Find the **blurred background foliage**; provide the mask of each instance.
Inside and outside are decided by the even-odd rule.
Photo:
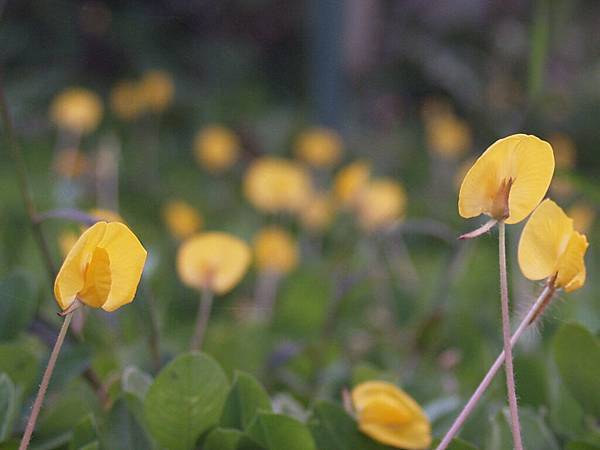
[[[198,300],[196,293],[182,285],[174,269],[178,242],[163,221],[163,208],[170,200],[183,199],[202,213],[203,229],[228,231],[250,242],[262,226],[277,223],[293,233],[300,246],[300,265],[280,280],[272,321],[257,320],[254,300],[262,274],[255,266],[234,291],[216,301],[204,349],[222,368],[206,363],[227,386],[243,371],[257,378],[269,394],[274,410],[302,421],[325,450],[327,437],[317,418],[330,418],[342,431],[348,418],[340,408],[342,388],[376,377],[397,382],[424,406],[432,421],[434,436],[442,436],[501,348],[496,242],[490,237],[460,244],[454,237],[475,225],[460,220],[456,211],[457,184],[466,165],[496,139],[517,132],[533,133],[553,143],[558,164],[550,195],[575,217],[591,243],[587,258],[588,282],[582,290],[557,298],[536,332],[530,332],[516,350],[516,372],[527,449],[600,449],[598,366],[599,329],[597,215],[600,204],[600,133],[599,3],[594,1],[374,0],[81,1],[1,1],[0,40],[3,87],[23,149],[38,210],[104,208],[119,212],[150,252],[137,300],[114,316],[89,310],[63,352],[35,437],[35,449],[82,448],[98,439],[107,448],[121,448],[125,438],[132,448],[151,448],[150,439],[169,440],[152,428],[146,391],[159,370],[187,348]],[[292,157],[301,132],[313,126],[329,127],[341,135],[344,153],[339,165],[310,172],[319,189],[328,191],[338,168],[359,158],[370,162],[374,174],[402,182],[407,196],[405,219],[393,232],[364,233],[350,213],[340,212],[328,228],[314,233],[288,214],[264,214],[253,208],[243,194],[242,178],[248,164],[261,155]],[[8,152],[0,152],[0,355],[0,406],[1,448],[11,448],[21,429],[58,324],[45,270],[29,228]],[[75,142],[90,167],[77,176],[61,172],[57,157],[70,141],[49,119],[49,107],[58,93],[71,86],[86,87],[101,96],[105,111],[98,129]],[[121,80],[142,80],[152,69],[166,72],[173,82],[174,97],[167,107],[124,121],[111,106],[110,95]],[[498,378],[460,435],[482,449],[510,448],[502,376]],[[240,140],[241,160],[227,172],[215,174],[197,165],[193,150],[196,131],[217,122],[232,130]],[[541,289],[521,276],[515,258],[521,224],[509,229],[509,265],[514,317],[518,317]],[[57,265],[60,260],[59,236],[80,226],[54,219],[43,224]],[[302,426],[283,423],[265,413],[263,429]],[[104,183],[97,167],[108,153],[111,177]],[[111,406],[103,405],[90,386],[105,393]],[[187,449],[214,421],[189,438]],[[99,379],[84,381],[91,367]],[[267,439],[249,430],[256,443]]]

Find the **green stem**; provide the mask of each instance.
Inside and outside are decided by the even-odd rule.
[[[63,323],[52,351],[46,368],[29,418],[18,450],[24,450],[28,448],[35,426],[39,413],[41,409],[54,368],[72,318],[72,312],[65,316]]]
[[[503,344],[505,356],[505,368],[508,400],[510,413],[510,418],[511,428],[515,450],[523,450],[515,385],[512,352],[508,289],[506,255],[506,233],[504,220],[498,223],[499,229],[499,260],[502,316]]]
[[[207,288],[203,288],[201,296],[193,336],[190,345],[190,350],[194,351],[198,351],[201,349],[205,333],[211,313],[214,296],[213,292]]]

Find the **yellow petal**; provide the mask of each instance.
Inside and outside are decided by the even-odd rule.
[[[209,171],[214,172],[220,172],[225,170],[232,166],[238,158],[240,150],[240,143],[238,138],[234,132],[225,127],[218,125],[210,125],[200,130],[196,135],[194,141],[194,150],[195,156],[199,164]]]
[[[352,206],[361,190],[367,184],[371,171],[370,165],[364,161],[357,161],[340,170],[337,174],[334,181],[334,193],[336,198],[341,205],[345,207]]]
[[[91,307],[98,308],[105,304],[111,289],[111,270],[109,257],[107,251],[101,248],[96,247],[93,252],[85,272],[85,281],[84,286],[77,296],[83,303]]]
[[[131,302],[135,295],[141,276],[147,255],[146,251],[134,233],[124,224],[117,222],[112,222],[107,224],[105,233],[98,245],[107,252],[110,262],[110,271],[112,279],[112,285],[107,300],[102,306],[105,311],[112,311]]]
[[[298,262],[298,247],[292,235],[280,227],[273,226],[262,229],[257,235],[254,240],[254,254],[257,267],[261,270],[270,271],[282,274],[288,273],[295,268]]]
[[[163,208],[163,216],[167,226],[172,235],[177,239],[184,239],[190,236],[201,228],[203,221],[202,217],[200,214],[194,207],[183,201],[171,201]]]
[[[381,443],[408,450],[420,450],[429,448],[432,440],[430,426],[428,422],[422,421],[416,421],[406,426],[398,427],[392,427],[374,423],[359,424],[359,429],[373,439]]]
[[[405,392],[392,383],[381,381],[369,381],[360,384],[353,389],[351,395],[354,406],[359,411],[364,408],[373,397],[378,396],[387,396],[410,410],[411,413],[425,417],[424,413],[416,401]]]
[[[556,203],[548,199],[541,203],[531,216],[524,228],[520,240],[518,250],[518,259],[521,270],[525,277],[532,280],[540,280],[554,275],[558,268],[559,258],[566,249],[573,232],[573,222]]]
[[[573,232],[566,248],[559,260],[557,277],[555,283],[556,287],[563,287],[568,292],[575,290],[583,286],[586,276],[586,270],[584,258],[588,245],[587,237],[577,232]]]
[[[87,89],[74,87],[66,89],[54,98],[50,111],[50,115],[53,122],[60,127],[76,133],[86,134],[92,132],[98,125],[102,117],[103,109],[102,101],[98,95]]]
[[[362,228],[368,231],[373,231],[387,227],[403,217],[405,213],[407,198],[405,191],[402,185],[394,180],[385,178],[382,178],[367,184],[361,191],[357,198],[356,202],[358,219]]]
[[[245,242],[227,233],[215,232],[197,234],[185,241],[179,249],[177,257],[177,268],[179,276],[186,285],[198,289],[208,288],[218,294],[223,294],[232,289],[243,277],[248,267],[251,257],[250,249]]]
[[[57,275],[54,286],[54,291],[56,299],[60,307],[64,310],[68,308],[75,299],[78,293],[83,289],[85,282],[85,274],[88,263],[92,257],[93,252],[97,245],[104,235],[107,225],[105,222],[98,222],[83,233],[68,253]]]
[[[295,151],[297,157],[313,167],[321,168],[330,167],[336,164],[340,159],[342,155],[342,139],[340,135],[333,130],[317,127],[308,130],[300,135],[297,142]]]
[[[554,171],[554,158],[552,149],[548,143],[534,136],[521,134],[516,134],[497,141],[488,148],[477,160],[467,173],[460,188],[458,206],[461,217],[469,218],[485,214],[492,215],[494,201],[504,183],[512,182],[508,200],[509,214],[505,221],[510,225],[521,221],[536,207],[546,193]]]

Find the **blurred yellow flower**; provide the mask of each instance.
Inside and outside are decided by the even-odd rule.
[[[144,100],[141,95],[141,90],[139,84],[135,81],[124,80],[117,83],[110,92],[110,105],[112,110],[119,118],[127,121],[132,120],[138,117],[142,114],[144,107]]]
[[[290,273],[298,264],[299,254],[297,243],[291,234],[282,228],[277,226],[271,226],[262,229],[254,238],[254,255],[256,264],[259,270],[282,274]]]
[[[124,219],[117,213],[113,211],[106,209],[94,208],[89,210],[89,214],[93,217],[100,221],[111,222],[118,222],[125,223]]]
[[[564,199],[572,196],[577,193],[577,189],[571,179],[564,175],[560,175],[553,178],[551,183],[550,188],[551,193],[555,196]]]
[[[303,161],[312,166],[318,168],[326,168],[331,167],[338,163],[341,158],[343,144],[341,136],[333,130],[321,127],[315,127],[305,131],[298,137],[295,150],[296,156]]]
[[[353,207],[360,191],[368,182],[371,172],[371,167],[369,163],[360,160],[352,163],[341,169],[337,174],[334,181],[334,194],[339,204],[344,207]]]
[[[116,222],[110,223],[98,222],[83,233],[69,252],[55,280],[54,291],[56,299],[60,307],[65,311],[76,299],[91,307],[112,311],[132,301],[138,286],[147,255],[146,251],[135,235],[124,224]]]
[[[521,270],[526,278],[533,280],[538,280],[555,277],[554,286],[569,292],[582,287],[585,282],[586,272],[584,258],[588,245],[587,237],[574,230],[573,222],[553,200],[546,199],[537,207],[524,227],[518,247],[518,259]]]
[[[242,279],[246,272],[251,259],[251,252],[249,246],[239,238],[223,232],[206,232],[191,237],[183,243],[179,249],[177,257],[177,268],[179,276],[185,285],[199,290],[208,289],[217,294],[223,294],[229,291]]]
[[[554,170],[554,159],[551,146],[546,142],[532,135],[517,134],[496,141],[481,155],[467,173],[460,188],[458,205],[459,213],[463,218],[470,218],[485,214],[497,220],[503,220],[508,224],[518,223],[530,214],[544,196],[551,181]]]
[[[456,158],[466,153],[470,148],[472,144],[472,139],[471,130],[467,122],[451,114],[446,114],[433,117],[425,122],[425,129],[427,145],[430,150],[445,158]]]
[[[376,441],[386,445],[409,450],[425,450],[431,445],[431,428],[429,420],[419,405],[405,392],[393,384],[381,381],[369,381],[358,385],[352,391],[351,395],[360,430]]]
[[[61,255],[64,259],[73,247],[77,241],[79,235],[75,232],[71,230],[63,230],[59,235],[58,239],[58,243]]]
[[[596,212],[590,205],[583,201],[579,201],[570,207],[568,211],[568,216],[573,219],[573,223],[574,229],[582,233],[588,233],[592,226],[596,216]]]
[[[402,219],[405,213],[407,198],[404,188],[401,184],[392,179],[385,178],[381,178],[368,183],[361,191],[357,200],[357,206],[356,211],[359,223],[362,228],[368,231],[374,231],[389,227],[396,221]]]
[[[307,201],[306,205],[301,209],[300,217],[302,225],[308,230],[314,232],[321,232],[328,228],[334,219],[335,211],[333,202],[330,194],[321,192],[319,193],[313,193]]]
[[[556,168],[562,170],[570,170],[575,168],[576,160],[576,148],[572,139],[566,134],[559,132],[555,132],[550,136],[548,140],[554,151],[556,164]]]
[[[207,170],[211,172],[221,172],[231,167],[238,160],[240,149],[240,143],[238,138],[232,130],[220,125],[211,125],[205,127],[198,132],[194,139],[194,150],[195,156],[199,164]]]
[[[53,163],[53,168],[56,173],[65,178],[77,178],[84,174],[90,167],[89,161],[84,153],[75,148],[68,148],[58,152]]]
[[[102,102],[99,96],[93,92],[87,89],[75,87],[66,89],[57,95],[53,100],[50,109],[50,118],[58,127],[80,134],[87,134],[95,130],[98,126],[102,118],[103,108]]]
[[[246,172],[244,182],[244,192],[247,198],[253,206],[262,211],[271,213],[278,212],[298,212],[305,204],[310,195],[312,190],[310,177],[304,168],[296,162],[274,157],[261,157],[253,162]]]
[[[144,107],[153,112],[161,112],[167,109],[172,102],[175,92],[175,88],[173,80],[170,74],[162,70],[150,70],[143,75],[139,85],[140,94]]]
[[[192,205],[180,200],[175,200],[167,203],[163,209],[163,216],[166,224],[169,230],[174,237],[181,240],[190,236],[201,228],[203,221],[202,217],[198,211]]]

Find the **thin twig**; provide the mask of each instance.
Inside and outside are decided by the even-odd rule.
[[[511,429],[513,440],[515,450],[523,450],[523,446],[522,441],[518,411],[518,407],[514,377],[514,373],[512,353],[510,320],[508,290],[506,255],[506,234],[504,220],[498,223],[499,229],[499,261],[500,277],[501,299],[502,319],[503,341],[505,357],[505,367],[507,391],[510,414]]]
[[[504,349],[490,368],[477,388],[455,420],[451,427],[435,450],[445,450],[457,434],[480,400],[500,368],[504,362],[505,354]],[[511,349],[516,344],[527,327],[534,322],[541,313],[555,292],[555,289],[552,281],[550,281],[536,300],[524,318],[510,340]]]
[[[43,212],[37,214],[35,218],[36,223],[41,223],[50,219],[63,219],[80,223],[84,225],[91,226],[100,220],[96,217],[79,210],[71,208],[61,208]]]
[[[205,333],[211,313],[214,296],[213,292],[208,288],[203,288],[201,296],[193,336],[190,345],[190,350],[195,351],[199,351],[202,346]]]
[[[39,414],[46,394],[50,379],[54,370],[56,362],[64,341],[68,329],[72,318],[72,312],[65,316],[64,320],[52,351],[46,368],[29,418],[18,450],[24,450],[28,448],[35,426]]]

